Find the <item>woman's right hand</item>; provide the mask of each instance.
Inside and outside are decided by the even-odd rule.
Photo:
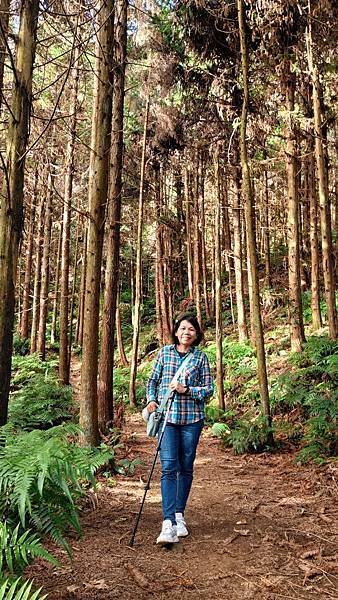
[[[149,413],[151,413],[155,411],[158,406],[156,402],[149,402],[151,403],[147,404],[147,409]]]

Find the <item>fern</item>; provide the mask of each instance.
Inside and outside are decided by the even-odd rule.
[[[47,594],[41,595],[40,593],[42,588],[40,588],[36,591],[32,593],[32,582],[28,581],[24,582],[19,577],[17,580],[11,581],[7,579],[1,582],[0,583],[0,600],[44,600],[47,598]]]
[[[11,574],[15,574],[22,573],[24,567],[30,563],[34,558],[39,557],[49,561],[55,566],[59,565],[58,561],[48,552],[43,547],[38,536],[27,530],[20,534],[20,525],[18,524],[12,531],[7,523],[0,523],[0,573],[7,572]]]

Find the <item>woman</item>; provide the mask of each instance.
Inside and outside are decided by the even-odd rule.
[[[162,529],[156,543],[162,545],[178,542],[180,537],[188,536],[188,531],[184,514],[193,478],[193,467],[198,443],[204,423],[204,401],[213,394],[214,386],[207,355],[196,348],[201,341],[203,336],[197,318],[186,313],[176,321],[173,332],[173,344],[164,346],[159,353],[147,384],[147,410],[152,413],[161,402],[169,387],[173,391],[172,402],[162,440],[160,451],[161,467],[162,467],[161,484],[163,519]],[[182,361],[188,358],[187,353],[193,354],[177,381],[172,380]]]

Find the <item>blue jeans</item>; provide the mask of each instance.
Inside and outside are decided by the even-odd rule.
[[[165,428],[160,450],[160,456],[162,469],[161,482],[161,486],[163,519],[170,519],[173,524],[176,524],[175,512],[184,513],[185,508],[191,488],[193,477],[193,466],[196,454],[196,450],[202,429],[205,421],[201,420],[195,423],[184,425],[167,424]]]

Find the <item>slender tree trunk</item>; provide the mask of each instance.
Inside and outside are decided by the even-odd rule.
[[[48,175],[48,186],[45,212],[43,249],[41,271],[41,284],[39,308],[39,323],[37,335],[37,351],[40,355],[41,359],[45,361],[46,335],[46,327],[48,308],[49,276],[50,263],[49,265],[51,232],[52,220],[52,198],[53,194],[52,189],[53,185],[52,180],[52,171],[50,171]],[[52,169],[51,164],[49,169]]]
[[[10,7],[10,0],[0,0],[0,109],[1,111],[3,88],[3,84],[4,68],[6,56],[6,44],[8,37],[8,30]]]
[[[201,262],[202,270],[203,292],[204,301],[205,307],[206,318],[210,321],[211,317],[208,294],[208,277],[207,262],[206,239],[206,233],[205,210],[205,166],[203,162],[204,158],[202,154],[200,167],[201,195],[201,200],[200,204],[201,212]]]
[[[265,286],[269,288],[271,287],[271,263],[270,252],[269,215],[269,199],[268,180],[268,176],[266,168],[264,171],[264,184],[263,205],[262,209],[263,215],[263,242],[264,252],[265,274]]]
[[[68,352],[69,346],[68,332],[69,326],[69,285],[70,251],[71,215],[71,208],[73,189],[73,181],[75,168],[74,163],[74,154],[77,123],[78,101],[79,67],[79,47],[77,46],[74,53],[74,66],[72,70],[72,81],[70,95],[69,109],[72,116],[70,121],[67,147],[66,151],[65,166],[64,194],[63,209],[62,238],[61,262],[60,301],[60,340],[59,363],[59,380],[64,385],[69,385],[70,368],[70,364]]]
[[[121,316],[119,304],[119,294],[117,299],[116,316],[116,325],[117,345],[120,361],[122,365],[123,366],[128,368],[129,364],[125,353],[123,341],[122,331]]]
[[[88,232],[88,228],[89,227],[85,226],[84,231],[84,236],[82,256],[82,261],[81,278],[79,299],[78,306],[78,314],[77,323],[76,340],[77,344],[82,347],[83,343],[83,333],[84,311],[84,304],[86,284],[87,260],[87,250]]]
[[[32,318],[30,342],[30,353],[35,353],[37,345],[37,333],[39,322],[39,315],[40,307],[39,309],[41,284],[41,266],[43,246],[44,215],[45,207],[45,199],[42,194],[41,197],[38,212],[38,233],[35,250],[35,264],[34,283],[32,307]]]
[[[11,111],[7,136],[6,170],[3,184],[0,211],[0,382],[0,426],[7,422],[8,403],[11,372],[11,361],[13,342],[15,291],[19,247],[23,226],[23,196],[25,155],[29,131],[32,83],[32,73],[35,54],[37,21],[39,4],[37,0],[27,0],[22,2],[20,14],[20,24],[17,41],[14,80],[13,85]]]
[[[249,102],[248,59],[245,28],[245,17],[243,0],[237,0],[240,40],[242,73],[243,81],[243,101],[240,130],[240,149],[243,178],[243,193],[245,200],[248,252],[250,259],[253,299],[253,313],[257,359],[258,375],[260,394],[263,412],[267,419],[269,426],[271,422],[266,364],[262,323],[260,309],[260,298],[255,234],[254,223],[254,199],[247,153],[246,131]],[[268,433],[267,440],[269,443],[273,443],[272,433]]]
[[[136,392],[135,388],[137,369],[138,351],[141,315],[142,271],[142,252],[143,222],[144,196],[145,159],[146,157],[147,132],[149,113],[149,96],[146,102],[144,122],[144,127],[142,151],[139,199],[138,228],[137,238],[136,261],[135,288],[134,322],[133,341],[130,366],[129,400],[131,408],[136,406]]]
[[[113,407],[113,377],[115,322],[118,290],[120,245],[121,205],[122,183],[123,149],[123,129],[125,74],[127,39],[127,0],[116,0],[116,14],[115,37],[116,45],[114,79],[114,90],[112,128],[111,175],[108,211],[108,235],[104,301],[102,325],[102,336],[98,383],[98,420],[100,429],[104,431],[108,423],[113,421],[114,414]]]
[[[178,292],[180,297],[184,296],[185,282],[184,273],[185,269],[183,265],[185,264],[183,258],[183,245],[182,240],[183,236],[183,232],[185,232],[185,224],[183,208],[183,188],[184,188],[182,180],[181,171],[177,175],[175,185],[176,190],[177,212],[177,218],[179,225],[179,233],[177,236],[177,260],[176,264],[178,281]]]
[[[185,167],[184,174],[184,184],[185,206],[186,228],[187,261],[188,283],[189,295],[191,299],[194,299],[194,292],[193,269],[193,246],[192,239],[191,216],[191,211],[190,206],[191,202],[190,181],[190,173],[188,167]]]
[[[313,151],[313,139],[310,135],[308,149],[309,153],[307,174],[308,178],[308,194],[310,206],[310,239],[311,261],[311,300],[312,322],[312,326],[315,331],[322,327],[322,322],[320,306],[319,262],[318,229],[318,212],[316,188],[315,175],[315,169]]]
[[[33,249],[35,222],[35,206],[34,204],[36,196],[36,190],[35,188],[30,210],[30,219],[26,251],[25,270],[23,290],[22,315],[21,319],[20,332],[21,338],[28,339],[29,335],[29,326],[30,304],[30,298],[32,270]],[[37,181],[37,173],[35,177]]]
[[[62,225],[61,223],[58,238],[57,253],[55,271],[54,291],[53,308],[52,313],[51,336],[51,344],[55,343],[57,335],[57,322],[59,302],[59,291],[60,269],[61,254],[62,238]]]
[[[69,319],[68,354],[68,363],[69,361],[68,369],[70,374],[72,352],[73,342],[74,314],[75,310],[75,302],[77,282],[78,264],[79,247],[80,223],[80,216],[78,213],[77,221],[75,238],[76,240],[73,269],[73,275],[72,288],[70,302]]]
[[[243,342],[248,339],[248,335],[246,318],[244,300],[243,269],[242,239],[241,230],[241,204],[239,162],[238,152],[236,149],[235,164],[233,171],[233,177],[234,191],[232,209],[232,213],[234,240],[234,258],[235,280],[236,299],[237,309],[237,321],[239,341]]]
[[[323,129],[322,92],[318,69],[313,53],[311,1],[309,0],[308,4],[309,10],[309,16],[307,37],[308,51],[308,60],[313,86],[312,96],[314,116],[315,150],[318,184],[320,216],[322,251],[324,285],[328,319],[329,335],[331,339],[337,339],[337,315],[335,299],[335,290],[334,254],[332,240],[330,202],[328,190],[328,180],[323,139]]]
[[[98,15],[96,27],[96,39],[95,50],[96,58],[95,69],[94,102],[92,125],[88,199],[90,217],[88,234],[87,267],[84,307],[83,354],[81,380],[80,424],[83,432],[82,443],[95,446],[99,440],[97,395],[99,308],[102,253],[105,213],[107,198],[112,119],[112,80],[113,58],[114,24],[113,10],[114,4],[113,0],[100,0],[98,7]]]
[[[219,147],[217,147],[215,158],[215,183],[216,187],[215,206],[214,232],[215,254],[215,309],[216,331],[216,379],[218,399],[218,406],[223,410],[225,409],[223,371],[222,352],[223,354],[222,345],[222,288],[221,279],[222,275],[221,244],[221,202],[219,152]]]
[[[200,252],[201,245],[200,240],[200,213],[199,190],[199,152],[196,151],[195,167],[193,197],[193,243],[194,247],[193,254],[193,270],[194,292],[194,298],[196,310],[196,315],[199,323],[202,323],[201,292],[201,275]]]
[[[287,114],[287,136],[286,159],[287,182],[288,192],[288,208],[287,212],[288,228],[288,266],[289,288],[289,320],[291,343],[291,347],[292,351],[301,352],[302,345],[305,340],[303,322],[301,296],[300,263],[299,224],[299,205],[296,181],[297,167],[297,159],[296,154],[297,150],[295,128],[293,121],[295,85],[295,77],[291,72],[289,60],[285,58],[283,78],[285,87]]]

